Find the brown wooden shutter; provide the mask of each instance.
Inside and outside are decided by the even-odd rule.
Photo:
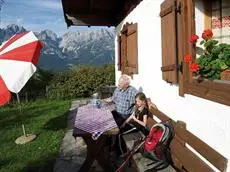
[[[129,25],[128,24],[127,30],[127,34],[126,32],[127,39],[126,56],[124,63],[125,63],[125,73],[130,74],[137,74],[138,72],[138,56],[137,33],[137,23]]]
[[[162,66],[161,70],[162,70],[163,79],[166,81],[174,84],[178,82],[178,78],[177,51],[177,23],[176,18],[177,20],[176,13],[176,0],[165,0],[161,5],[161,10],[160,15],[161,19],[161,23],[162,53]]]
[[[122,72],[123,73],[124,73],[125,67],[125,61],[127,54],[126,56],[127,52],[127,39],[125,34],[123,33],[121,33],[120,40],[120,60],[119,58],[120,64],[120,69]]]
[[[121,56],[122,58],[121,53],[121,36],[118,36],[117,43],[118,47],[117,45],[118,49],[118,52],[117,50],[118,56],[118,65],[117,63],[118,70],[121,70],[121,63],[122,65],[121,60]]]

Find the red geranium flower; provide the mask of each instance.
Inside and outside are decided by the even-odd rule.
[[[194,63],[190,64],[189,68],[190,66],[190,71],[193,72],[197,72],[199,69],[199,64],[195,63]]]
[[[212,38],[213,34],[211,30],[209,29],[208,29],[204,30],[204,32],[202,34],[202,38],[204,39],[208,39]]]
[[[195,34],[191,36],[190,41],[192,44],[195,44],[199,38],[199,36]]]
[[[192,61],[192,56],[190,55],[186,55],[184,58],[184,62],[188,63]]]

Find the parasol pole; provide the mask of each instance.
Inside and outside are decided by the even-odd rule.
[[[26,132],[24,124],[22,124],[23,135],[17,138],[15,141],[16,144],[24,144],[33,140],[36,138],[36,135],[32,134],[26,134]],[[18,93],[16,93],[17,99],[17,101],[19,106],[20,116],[22,112],[22,105],[21,107],[20,97]]]
[[[16,93],[18,105],[19,105],[19,110],[21,116],[22,111],[21,102],[20,101],[20,97],[18,93]],[[25,129],[24,124],[22,124],[23,135],[26,137],[27,137]]]
[[[33,140],[36,138],[36,135],[30,134],[26,134],[26,132],[24,124],[22,124],[23,135],[17,138],[15,141],[16,144],[24,144]],[[19,106],[20,116],[22,112],[22,105],[21,107],[20,97],[18,93],[16,93],[17,99],[17,101]]]

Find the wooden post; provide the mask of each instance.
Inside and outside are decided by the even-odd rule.
[[[28,102],[28,92],[25,93],[26,102]]]
[[[183,121],[178,120],[177,122],[176,122],[179,127],[181,128],[186,129],[186,123]]]
[[[48,98],[48,87],[46,85],[45,92],[45,97]]]
[[[18,93],[16,93],[17,99],[18,104],[20,104],[20,98]]]
[[[21,110],[20,97],[18,93],[16,93],[18,105],[19,105],[19,111],[21,115],[21,111],[23,110]]]
[[[20,97],[18,93],[16,93],[18,105],[19,105],[19,110],[21,116],[22,110],[20,102]],[[24,124],[22,124],[22,128],[24,136],[26,137],[27,136],[25,130]]]
[[[27,136],[25,130],[24,124],[22,124],[23,134],[25,137]]]

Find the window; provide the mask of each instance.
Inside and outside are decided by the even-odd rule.
[[[163,79],[172,83],[173,84],[179,84],[179,92],[182,97],[184,93],[189,94],[224,104],[230,106],[230,86],[228,82],[222,81],[217,81],[205,80],[201,82],[193,77],[192,73],[189,70],[189,65],[183,62],[183,57],[187,54],[193,54],[193,58],[196,59],[196,47],[190,43],[190,39],[191,35],[196,34],[201,35],[200,32],[207,28],[212,28],[214,35],[216,35],[215,39],[217,39],[223,42],[228,42],[230,38],[230,29],[229,25],[230,17],[230,3],[226,0],[179,0],[165,0],[161,5],[161,10],[160,17],[161,15],[162,38],[162,68]],[[166,71],[168,73],[173,71],[176,77],[178,78],[171,81],[167,80],[165,76],[164,77]],[[174,26],[175,30],[173,33],[173,28],[166,27],[167,20],[173,22],[172,27]],[[170,43],[168,36],[172,37],[174,44]],[[167,59],[167,65],[164,59]],[[200,16],[197,15],[199,12]],[[174,47],[176,47],[174,52]]]
[[[133,24],[126,23],[123,27],[123,28],[118,39],[118,69],[122,71],[122,73],[124,73],[130,75],[137,74],[138,72],[138,54],[137,35],[137,23]]]
[[[197,0],[196,1],[196,6],[199,7],[199,5],[201,9],[204,9],[204,28],[211,28],[213,32],[214,36],[214,38],[220,42],[221,43],[230,43],[230,1],[228,0],[213,0],[210,4],[210,1],[208,4],[207,0],[202,1],[200,2]],[[201,2],[203,2],[203,8],[202,6]],[[196,30],[198,29],[196,25]]]

